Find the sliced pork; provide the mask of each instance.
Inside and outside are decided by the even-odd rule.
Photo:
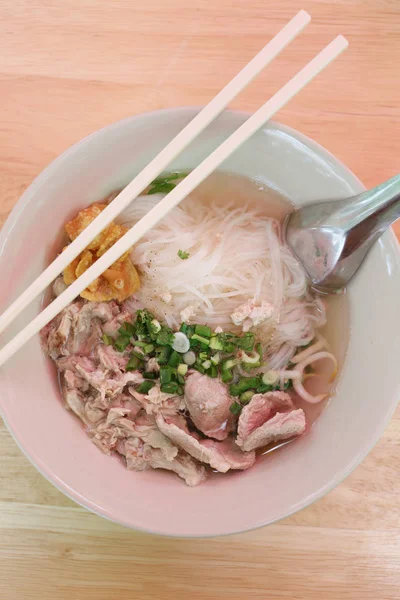
[[[150,468],[157,469],[166,469],[174,472],[185,481],[188,486],[196,486],[206,479],[207,475],[205,467],[198,463],[185,453],[179,453],[173,460],[168,460],[159,449],[155,449],[138,439],[129,439],[118,444],[118,451],[125,456],[128,470],[142,471]]]
[[[196,372],[189,375],[185,383],[185,402],[191,418],[196,427],[207,436],[220,440],[226,439],[233,428],[233,416],[229,409],[233,401],[225,385],[218,378],[211,378]]]
[[[306,426],[305,415],[302,409],[296,410],[289,395],[283,392],[271,392],[264,394],[255,394],[249,404],[243,408],[238,424],[238,436],[236,442],[241,449],[245,451],[249,451],[266,446],[271,443],[285,440],[304,433]]]
[[[213,468],[220,472],[224,473],[231,469],[246,469],[252,466],[255,461],[255,452],[247,453],[243,452],[230,440],[219,442],[212,440],[198,440],[186,430],[174,423],[165,421],[160,414],[155,420],[161,432],[166,436],[170,438],[173,443],[177,445],[199,461],[208,464]]]

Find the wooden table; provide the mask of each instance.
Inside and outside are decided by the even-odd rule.
[[[398,0],[305,0],[303,5],[295,0],[145,0],[0,0],[0,216],[1,224],[25,188],[50,161],[82,137],[107,124],[132,114],[164,107],[204,104],[229,80],[300,7],[308,9],[314,22],[251,87],[236,100],[233,106],[252,111],[338,32],[348,36],[350,49],[279,114],[279,119],[317,140],[350,167],[369,187],[395,174],[399,170],[400,139],[399,104],[400,4]],[[305,600],[382,600],[400,598],[400,414],[399,410],[374,450],[346,481],[317,504],[274,526],[238,536],[209,540],[172,540],[135,533],[96,517],[61,495],[28,463],[5,428],[0,424],[0,599],[10,600],[216,599],[247,598]]]

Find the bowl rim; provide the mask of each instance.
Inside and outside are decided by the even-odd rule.
[[[365,443],[354,458],[328,483],[324,485],[293,507],[278,519],[266,520],[251,527],[247,527],[230,532],[218,532],[210,534],[173,534],[146,528],[128,522],[106,509],[101,508],[62,481],[37,458],[32,457],[9,423],[6,414],[6,407],[0,404],[0,414],[7,428],[17,445],[33,466],[53,485],[61,492],[80,506],[110,521],[134,530],[166,537],[183,538],[208,538],[231,535],[252,531],[287,518],[325,496],[344,480],[362,461],[373,448],[386,428],[398,404],[398,399],[394,396],[381,423],[374,436]],[[9,235],[21,214],[45,181],[57,172],[58,168],[68,156],[99,135],[119,128],[126,123],[131,123],[147,117],[163,114],[186,114],[193,117],[204,107],[201,106],[181,106],[143,112],[116,121],[89,134],[68,148],[53,160],[35,178],[23,193],[9,214],[0,232],[0,259]],[[341,161],[317,142],[293,128],[270,119],[263,127],[268,127],[282,132],[298,141],[321,157],[325,164],[342,171],[351,182],[362,191],[366,189],[356,175]],[[391,228],[385,235],[395,255],[396,260],[400,269],[400,244]],[[241,118],[250,116],[252,112],[228,109],[221,114],[228,113]]]

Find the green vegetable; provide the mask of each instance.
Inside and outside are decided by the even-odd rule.
[[[231,404],[229,411],[236,416],[240,415],[242,408],[241,404],[239,402],[235,401]]]
[[[243,377],[238,383],[230,385],[230,394],[233,396],[240,396],[244,392],[251,389],[256,390],[260,385],[260,378],[256,377]]]
[[[190,253],[187,252],[182,250],[178,250],[177,254],[180,259],[185,260],[189,258],[190,257]]]
[[[254,348],[254,334],[249,332],[242,337],[237,337],[235,342],[237,346],[247,352],[252,351]]]
[[[130,338],[124,335],[120,335],[114,343],[114,347],[117,351],[122,352],[125,350],[130,343]]]
[[[105,345],[111,345],[113,343],[113,339],[111,337],[104,333],[102,336],[102,340]]]
[[[157,348],[156,351],[156,359],[159,365],[166,365],[168,362],[169,357],[172,352],[172,348],[169,346],[162,346],[164,347]]]
[[[230,383],[233,379],[233,375],[232,371],[228,370],[222,370],[221,375],[221,379],[223,383]]]
[[[152,183],[152,185],[158,184],[161,183],[173,181],[179,179],[183,178],[182,179],[186,177],[188,173],[173,172],[168,174],[162,175],[156,178]]]
[[[198,358],[203,361],[206,360],[208,360],[209,357],[207,352],[205,351],[203,351],[199,353],[199,357]]]
[[[174,394],[178,392],[178,389],[180,389],[180,386],[175,382],[170,382],[161,385],[161,391],[165,393],[167,393]]]
[[[256,390],[257,393],[265,393],[270,392],[276,389],[278,389],[271,385],[261,384]]]
[[[218,365],[220,362],[220,353],[218,352],[212,356],[211,357],[210,359],[213,365]]]
[[[176,187],[175,184],[171,183],[167,181],[163,181],[153,185],[149,190],[147,194],[148,195],[150,195],[158,193],[168,193],[171,191]]]
[[[243,392],[240,396],[240,400],[242,404],[246,404],[249,403],[252,398],[254,394],[255,393],[251,390],[250,390]]]
[[[143,348],[144,353],[148,355],[149,354],[154,351],[154,345],[152,344],[146,344]]]
[[[215,335],[211,337],[209,345],[211,349],[216,350],[223,350],[224,346],[222,342],[220,340],[217,335]]]
[[[195,364],[191,367],[203,374],[205,373],[205,371],[204,367],[200,364]]]
[[[223,361],[221,366],[223,371],[229,371],[237,364],[237,360],[235,359],[227,359]]]
[[[180,327],[179,331],[183,333],[187,334],[188,326],[187,324],[183,322]]]
[[[209,360],[207,360],[203,362],[202,365],[206,371],[207,370],[211,367],[211,361]]]
[[[182,363],[178,365],[177,370],[178,375],[185,376],[188,370],[188,365],[186,364],[182,364]]]
[[[158,378],[158,373],[154,372],[155,371],[149,372],[151,371],[145,371],[144,373],[143,371],[143,376],[145,379],[149,379],[154,380]]]
[[[172,371],[171,367],[166,365],[167,366],[161,366],[160,369],[160,383],[162,384],[166,384],[172,381]]]
[[[197,324],[199,325],[195,325],[195,334],[204,338],[210,339],[212,331],[210,330],[212,329],[207,326]]]
[[[158,320],[154,319],[152,319],[148,327],[150,333],[157,334],[161,329],[161,325]]]
[[[168,364],[172,367],[176,367],[180,364],[182,359],[179,353],[174,350],[171,354],[168,360]]]
[[[157,335],[156,340],[157,345],[164,346],[171,346],[173,342],[174,337],[171,329],[170,329],[166,327],[162,327],[160,331],[159,331]]]
[[[208,339],[201,336],[196,333],[194,333],[191,338],[191,341],[197,341],[206,346],[208,346],[210,342]]]
[[[135,370],[138,369],[141,363],[141,361],[135,356],[131,356],[126,366],[126,370],[129,371]]]
[[[120,335],[130,337],[134,336],[136,332],[133,324],[128,322],[124,322],[124,323],[120,328],[118,331]]]
[[[180,396],[182,396],[184,394],[184,390],[182,386],[178,386],[176,393]]]
[[[137,391],[142,394],[147,394],[151,388],[155,385],[154,381],[144,381],[144,382],[140,384],[137,388]]]
[[[210,369],[208,370],[207,375],[212,378],[216,378],[218,375],[218,369],[215,365],[211,365]]]

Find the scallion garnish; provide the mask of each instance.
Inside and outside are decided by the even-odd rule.
[[[180,249],[181,250],[178,250],[177,254],[180,259],[185,260],[189,258],[190,256],[191,255],[187,252]]]

